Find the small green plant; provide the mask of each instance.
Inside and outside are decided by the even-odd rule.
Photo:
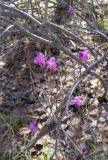
[[[20,105],[24,103],[23,102],[21,98],[17,98],[15,102],[16,105]]]
[[[30,119],[28,118],[24,118],[22,119],[23,118],[19,119],[13,120],[11,122],[11,125],[14,131],[16,131],[20,128],[24,126],[26,124],[28,124],[26,123],[30,121]]]
[[[92,153],[96,148],[96,146],[92,143],[87,144],[89,145],[89,148]]]
[[[42,153],[39,158],[39,160],[51,160],[52,154],[53,154],[50,148],[45,147],[44,149],[43,147]]]

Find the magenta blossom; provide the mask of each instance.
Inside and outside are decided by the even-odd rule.
[[[90,54],[90,51],[87,49],[83,51],[79,51],[79,58],[85,62],[86,63],[88,63],[89,58]]]
[[[67,13],[71,14],[75,12],[75,10],[72,5],[68,5],[67,12]]]
[[[47,62],[47,69],[51,69],[50,70],[55,72],[57,69],[57,65],[55,57],[51,57]]]
[[[83,105],[83,99],[82,101],[81,96],[76,96],[73,100],[69,100],[68,103],[68,105],[75,105],[79,106],[79,107]]]
[[[88,151],[87,146],[85,144],[82,148],[82,151],[85,155]]]
[[[46,59],[43,53],[39,52],[38,54],[34,59],[34,63],[40,65],[45,66],[45,61]]]
[[[32,133],[36,133],[39,129],[38,128],[38,124],[36,120],[33,121],[33,123],[32,121],[28,127],[30,129]]]

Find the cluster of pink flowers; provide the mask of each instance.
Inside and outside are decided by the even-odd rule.
[[[83,51],[79,51],[79,58],[86,63],[88,63],[89,58],[90,54],[90,51],[87,49]]]
[[[48,60],[47,57],[45,57],[43,53],[39,52],[38,54],[34,59],[34,63],[39,65],[45,68],[46,66],[46,69],[54,72],[57,70],[57,65],[56,58],[54,56],[49,58]]]
[[[75,97],[74,98],[74,99],[68,101],[68,105],[75,105],[79,107],[83,105],[84,104],[82,99],[81,96],[77,96]]]

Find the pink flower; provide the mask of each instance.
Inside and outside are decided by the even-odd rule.
[[[83,99],[82,101],[81,96],[76,96],[73,100],[69,100],[68,105],[75,105],[79,106],[79,107],[83,105]]]
[[[86,63],[88,63],[88,60],[90,55],[90,51],[87,49],[84,51],[79,51],[79,58],[85,62]]]
[[[30,129],[32,133],[36,133],[39,129],[38,128],[38,124],[36,120],[33,121],[33,123],[32,121],[28,127]]]
[[[72,5],[68,5],[67,12],[67,13],[71,14],[75,12],[75,10]]]
[[[82,147],[82,151],[85,155],[88,151],[87,146],[86,145]]]
[[[55,57],[51,57],[47,62],[47,69],[51,69],[50,70],[55,72],[57,69],[57,65]]]
[[[34,63],[40,65],[45,66],[45,61],[46,59],[43,53],[39,52],[38,54],[34,59]]]

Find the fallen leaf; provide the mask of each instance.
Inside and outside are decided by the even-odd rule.
[[[89,112],[89,115],[95,118],[95,116],[96,118],[99,112],[100,111],[96,108],[97,109],[93,109],[93,110]]]
[[[24,136],[30,133],[30,130],[26,127],[22,127],[21,129],[20,127],[19,133],[20,135],[24,135]]]
[[[98,79],[94,79],[89,82],[95,87],[99,84],[99,80]]]

